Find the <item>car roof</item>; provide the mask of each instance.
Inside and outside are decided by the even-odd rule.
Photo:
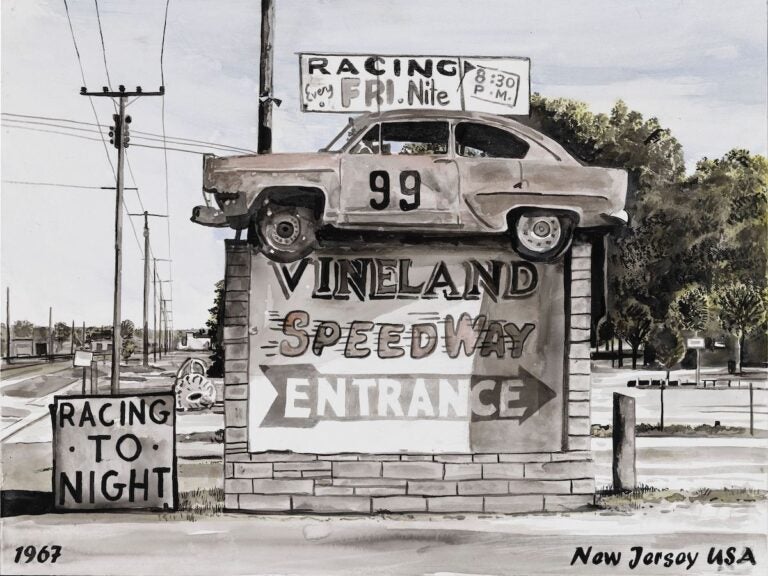
[[[363,126],[377,122],[403,120],[432,120],[445,119],[472,120],[487,123],[502,125],[520,134],[544,147],[561,160],[579,163],[560,144],[538,131],[522,123],[507,116],[470,111],[423,109],[402,109],[379,112],[374,112],[363,114],[354,121],[354,126],[359,129]]]

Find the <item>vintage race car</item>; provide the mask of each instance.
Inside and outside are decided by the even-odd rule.
[[[366,114],[351,122],[327,147],[317,153],[252,155],[219,158],[208,154],[204,159],[204,192],[212,194],[217,206],[197,206],[191,220],[202,225],[245,229],[267,257],[285,263],[304,257],[314,249],[317,229],[329,225],[340,229],[377,230],[445,234],[509,233],[516,252],[531,260],[552,260],[567,250],[575,227],[600,227],[628,221],[624,207],[628,175],[622,170],[582,166],[552,139],[512,119],[487,114],[425,110],[411,110]]]

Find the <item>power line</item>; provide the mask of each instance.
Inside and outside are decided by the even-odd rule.
[[[35,125],[46,125],[80,131],[89,131],[93,133],[99,132],[99,130],[72,127],[54,123],[53,122],[62,122],[108,129],[107,125],[72,120],[68,119],[40,116],[7,113],[3,112],[2,117],[10,116],[4,119],[5,122],[23,123]],[[248,153],[256,153],[252,150],[213,142],[180,137],[167,136],[166,140],[170,142],[180,144],[186,146],[192,146],[210,148],[217,148],[223,151],[230,151]],[[131,130],[132,134],[136,138],[153,141],[162,141],[162,134],[135,130]],[[44,120],[52,122],[37,122],[33,120]],[[26,118],[27,120],[16,119],[18,118]]]
[[[21,126],[10,126],[6,125],[6,127],[11,128],[21,129],[29,131],[56,134],[97,142],[103,142],[99,139],[65,132]],[[165,149],[170,151],[174,151],[200,155],[204,155],[206,153],[200,151],[184,149],[180,148],[156,146],[142,144],[134,143],[130,146],[137,147],[161,150]]]
[[[79,49],[77,43],[67,2],[67,0],[63,0],[64,6],[73,44],[75,50],[83,86],[87,85],[85,78],[83,65]],[[114,178],[117,180],[117,175],[103,134],[100,133],[101,141]],[[95,122],[98,124],[99,120],[92,97],[88,96],[89,103],[93,113]],[[143,255],[143,251],[135,227],[131,221],[131,227],[139,249],[139,253]],[[123,198],[122,206],[128,213],[128,209]],[[79,138],[90,139],[86,137],[81,136]]]
[[[111,81],[108,69],[105,45],[100,15],[99,9],[98,0],[94,0],[100,38],[103,56],[103,60],[106,73],[107,81],[107,86],[112,89]]]
[[[167,228],[167,232],[169,267],[169,278],[171,282],[170,292],[171,302],[173,298],[173,274],[171,244],[171,216],[169,202],[169,187],[168,152],[165,117],[165,95],[163,95],[161,102],[161,120],[163,144],[165,184],[164,191],[165,191],[166,213],[168,216],[166,220]],[[166,36],[168,15],[170,0],[166,0],[160,56],[161,85],[165,86],[164,73],[164,49]],[[171,328],[173,331],[173,318],[171,321]]]
[[[160,57],[161,84],[161,85],[165,85],[164,74],[164,48],[166,35],[168,12],[170,0],[166,0],[166,4],[165,8],[164,17],[162,37]]]
[[[88,189],[98,189],[100,190],[109,189],[111,188],[100,186],[96,186],[80,185],[59,183],[41,182],[26,181],[12,180],[2,180],[3,183],[15,184],[20,185],[42,186],[61,187],[69,188]]]

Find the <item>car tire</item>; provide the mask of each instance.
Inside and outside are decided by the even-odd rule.
[[[285,263],[296,261],[308,255],[313,251],[316,241],[317,220],[312,210],[304,207],[289,206],[267,203],[258,213],[254,225],[259,242],[261,252],[270,259],[278,262]]]
[[[523,257],[532,261],[550,261],[561,255],[570,245],[575,225],[575,216],[565,213],[543,210],[526,210],[514,214],[510,219],[510,229],[514,249]]]

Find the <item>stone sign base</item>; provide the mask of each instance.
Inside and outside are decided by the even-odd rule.
[[[225,508],[229,511],[344,514],[403,513],[507,513],[556,512],[582,508],[593,503],[595,487],[590,448],[590,385],[591,253],[590,244],[576,242],[565,258],[566,346],[563,394],[564,405],[561,450],[549,452],[462,454],[317,454],[273,451],[248,453],[249,300],[266,296],[250,292],[251,265],[258,252],[245,242],[227,241],[226,285],[224,322],[225,362]]]
[[[462,455],[326,455],[268,452],[252,454],[229,454],[226,462],[225,507],[229,510],[260,512],[293,512],[370,514],[379,512],[492,513],[521,513],[571,510],[592,504],[595,489],[589,452]]]

